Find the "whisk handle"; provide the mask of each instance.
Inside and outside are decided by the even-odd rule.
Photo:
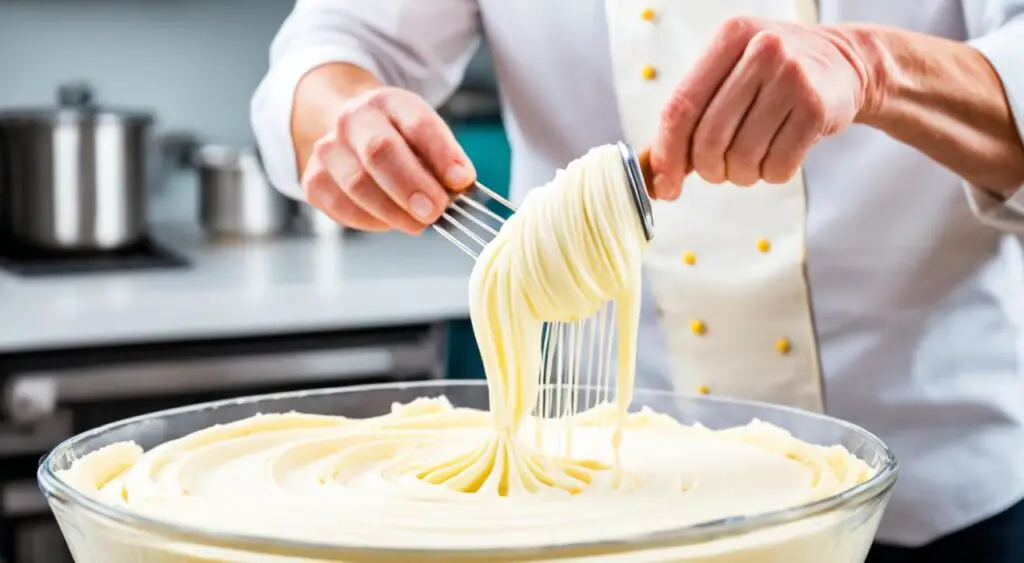
[[[653,174],[650,159],[650,152],[651,150],[649,146],[645,146],[640,149],[637,154],[637,158],[643,178],[649,194],[653,196]]]

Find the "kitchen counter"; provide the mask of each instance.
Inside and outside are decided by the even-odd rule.
[[[468,317],[467,282],[473,261],[432,231],[417,238],[396,234],[359,234],[336,238],[300,237],[267,241],[215,245],[207,242],[197,227],[185,223],[158,225],[154,230],[155,239],[190,259],[190,268],[66,276],[20,277],[0,269],[0,353],[124,343],[277,334],[401,325]]]

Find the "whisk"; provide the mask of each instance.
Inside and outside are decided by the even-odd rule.
[[[546,323],[541,342],[542,368],[538,378],[543,389],[533,415],[539,418],[568,420],[575,413],[612,400],[612,384],[615,379],[612,360],[615,337],[615,307],[613,302],[607,302],[591,317],[568,323]],[[507,200],[477,181],[474,188],[455,197],[449,207],[433,228],[474,260],[495,237],[507,218],[501,215],[515,213],[515,207]],[[646,150],[639,158],[629,144],[619,142],[618,147],[627,184],[646,238],[651,240],[654,228],[651,204],[647,189],[650,170]],[[547,445],[558,449],[564,448],[566,457],[572,454],[571,432],[548,433],[559,443]],[[534,440],[540,448],[543,435],[538,425]]]
[[[456,196],[441,217],[431,227],[475,260],[483,249],[497,234],[506,219],[498,212],[512,214],[516,209],[509,201],[477,181],[473,188]],[[619,142],[617,146],[621,155],[624,172],[645,236],[649,241],[653,236],[653,218],[650,198],[648,194],[645,170],[649,170],[645,157],[640,159],[628,143]],[[495,202],[499,212],[489,206],[487,202]]]

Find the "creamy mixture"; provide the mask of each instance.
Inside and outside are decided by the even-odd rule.
[[[575,428],[577,455],[587,461],[550,463],[557,451],[525,453],[496,438],[491,415],[484,411],[452,408],[444,399],[430,398],[395,407],[391,414],[366,421],[301,414],[269,414],[211,428],[144,452],[132,443],[115,444],[83,459],[62,476],[76,487],[110,502],[150,515],[214,529],[312,541],[396,547],[495,547],[609,539],[737,515],[760,513],[797,505],[839,492],[867,478],[871,471],[841,448],[809,446],[776,427],[758,423],[722,432],[682,426],[667,417],[646,411],[627,416],[620,446],[623,478],[617,486],[609,469],[614,408],[597,409],[580,414]],[[453,487],[432,485],[442,473],[459,482]],[[499,495],[505,485],[511,490],[507,498]]]
[[[360,419],[292,413],[263,415],[203,430],[144,452],[132,442],[115,444],[84,457],[60,476],[73,486],[112,504],[156,517],[214,530],[313,542],[386,547],[450,548],[527,546],[623,538],[731,516],[756,514],[794,506],[836,494],[868,479],[874,470],[841,447],[810,446],[774,426],[755,421],[744,427],[716,431],[682,425],[650,410],[626,413],[632,393],[639,305],[640,260],[646,241],[626,185],[616,146],[603,146],[572,163],[548,185],[534,190],[480,257],[471,278],[471,314],[488,380],[490,411],[455,408],[443,397],[422,398],[377,418]],[[608,302],[614,302],[618,340],[615,399],[556,421],[535,417],[535,408],[555,394],[573,396],[572,378],[553,391],[541,391],[540,378],[546,371],[540,345],[544,321],[574,323],[596,314]],[[190,553],[189,547],[163,546],[168,552]]]

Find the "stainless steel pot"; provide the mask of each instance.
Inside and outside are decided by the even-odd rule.
[[[145,112],[104,109],[94,104],[92,92],[86,85],[69,85],[60,87],[58,107],[0,111],[0,229],[32,244],[61,250],[108,250],[130,245],[146,234],[146,196],[150,170],[152,115]]]
[[[295,213],[294,203],[272,187],[264,173],[259,156],[255,151],[221,146],[209,145],[200,148],[196,153],[195,164],[198,169],[200,184],[200,222],[205,231],[214,238],[242,238],[265,237],[281,234],[288,228]]]

